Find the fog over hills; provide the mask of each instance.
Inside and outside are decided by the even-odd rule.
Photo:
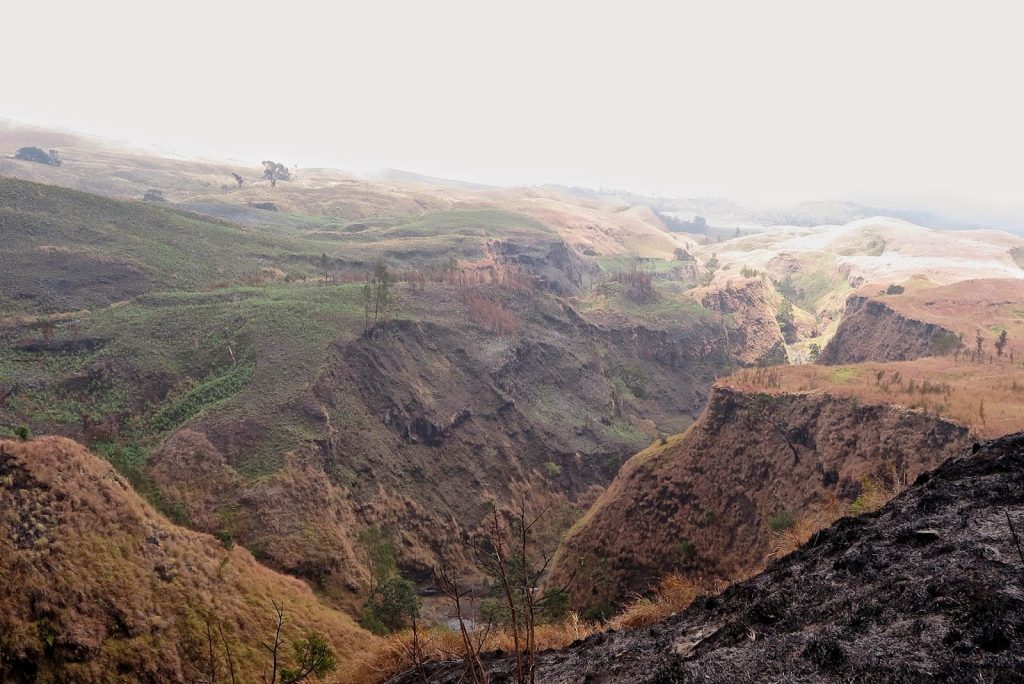
[[[827,682],[1018,682],[1024,665],[1024,210],[1018,181],[1024,177],[1024,45],[1013,8],[872,0],[846,5],[815,2],[597,5],[574,0],[507,7],[463,0],[352,5],[181,3],[150,12],[122,0],[54,6],[19,2],[6,9],[5,62],[0,72],[0,633],[0,682],[235,684]]]

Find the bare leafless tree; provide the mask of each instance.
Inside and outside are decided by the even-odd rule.
[[[513,641],[515,679],[518,684],[535,684],[537,652],[536,628],[549,601],[567,591],[571,577],[565,586],[552,588],[542,593],[539,588],[554,556],[554,550],[543,550],[536,540],[535,528],[545,516],[551,505],[546,507],[536,516],[529,515],[525,500],[520,500],[517,510],[506,516],[491,504],[486,515],[481,535],[466,540],[479,567],[496,582],[508,610],[508,619]]]
[[[442,565],[433,569],[433,577],[436,588],[449,599],[457,620],[465,652],[466,673],[473,684],[488,684],[489,676],[480,659],[480,653],[487,635],[485,630],[482,634],[478,628],[474,629],[472,635],[467,625],[467,600],[472,602],[472,593],[460,585],[460,581],[454,571],[446,565]],[[490,628],[490,623],[487,624],[487,632]]]
[[[274,627],[274,636],[272,642],[264,642],[263,646],[267,649],[271,657],[271,673],[269,678],[264,677],[267,684],[274,684],[277,680],[279,664],[279,651],[283,641],[281,633],[284,623],[284,610],[282,604],[278,604],[276,600],[272,600],[273,607],[275,612]]]

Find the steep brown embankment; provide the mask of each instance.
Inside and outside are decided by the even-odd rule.
[[[772,299],[777,297],[773,288],[767,281],[760,278],[731,279],[716,283],[701,297],[701,303],[708,309],[719,312],[730,319],[726,324],[731,351],[743,365],[770,365],[786,363],[788,359],[783,335],[776,318],[776,307]]]
[[[177,527],[152,510],[111,467],[71,440],[49,437],[27,442],[0,441],[0,574],[5,588],[0,594],[0,681],[150,682],[211,681],[207,626],[211,629],[215,667],[227,680],[229,648],[238,681],[259,681],[269,659],[261,644],[273,636],[274,601],[284,605],[286,621],[281,656],[291,663],[293,641],[314,631],[323,635],[332,646],[342,667],[358,652],[370,645],[375,638],[357,627],[347,615],[324,606],[303,582],[274,572],[256,563],[249,552],[239,547],[229,549],[212,537]]]
[[[564,649],[539,653],[535,680],[549,684],[581,684],[587,682],[668,683],[825,682],[1016,682],[1024,668],[1024,598],[1021,591],[1022,556],[1013,538],[1024,526],[1024,437],[1023,433],[982,444],[918,479],[910,489],[876,513],[844,519],[816,535],[811,543],[773,564],[758,576],[730,587],[720,595],[697,600],[690,608],[648,628],[596,634]],[[464,681],[465,667],[459,661],[433,664],[426,669],[431,683],[448,684]],[[492,682],[514,682],[512,657],[498,653],[484,658]],[[417,672],[408,672],[393,682],[421,682]]]
[[[880,362],[909,360],[953,351],[959,344],[956,333],[939,325],[906,317],[880,301],[867,296],[855,295],[848,299],[842,320],[834,336],[821,352],[820,363],[834,365],[872,361]]]
[[[151,460],[152,474],[169,499],[181,502],[194,525],[209,532],[225,528],[272,566],[311,579],[349,607],[357,608],[366,570],[352,543],[362,527],[373,525],[394,530],[403,567],[424,579],[445,553],[457,564],[463,560],[458,549],[444,546],[478,523],[489,500],[505,506],[523,498],[538,509],[550,503],[551,544],[596,497],[596,485],[607,484],[623,461],[662,432],[677,432],[703,408],[713,376],[731,363],[714,319],[701,319],[686,327],[655,329],[639,326],[607,328],[590,324],[555,299],[524,295],[515,310],[522,324],[514,335],[498,336],[462,321],[452,325],[402,320],[332,348],[328,361],[296,409],[320,436],[287,455],[282,470],[249,482],[231,467],[253,425],[215,423],[213,415],[168,438]],[[455,306],[442,297],[435,299],[437,308]]]
[[[712,577],[732,578],[760,567],[776,544],[771,525],[827,506],[833,500],[849,503],[860,494],[863,477],[884,478],[890,471],[912,477],[937,465],[969,439],[967,429],[954,423],[894,406],[868,405],[822,393],[800,394],[746,394],[717,385],[703,417],[688,431],[631,458],[581,522],[567,535],[552,573],[553,582],[565,581],[577,567],[574,596],[577,607],[606,606],[623,599],[629,591],[643,591],[662,574],[676,570]]]

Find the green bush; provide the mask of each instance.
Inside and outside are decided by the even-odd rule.
[[[684,564],[693,560],[696,556],[696,550],[694,545],[690,540],[684,539],[673,545],[672,553],[677,563]]]
[[[796,521],[792,514],[783,508],[769,518],[769,525],[772,530],[777,533],[783,532],[792,529],[795,525]]]
[[[228,530],[222,529],[216,532],[214,536],[221,542],[225,549],[230,550],[235,544],[232,532]]]

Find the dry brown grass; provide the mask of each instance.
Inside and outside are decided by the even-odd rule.
[[[341,673],[342,681],[358,684],[377,684],[396,674],[415,667],[411,631],[403,631],[389,636],[375,643],[373,648],[366,651],[350,663]],[[536,635],[538,650],[565,648],[573,642],[603,629],[599,624],[583,622],[574,612],[562,622],[538,625]],[[424,662],[435,662],[465,658],[466,653],[462,638],[457,632],[441,627],[421,631],[419,646]],[[511,632],[504,629],[491,629],[483,641],[482,652],[501,650],[506,652],[514,650],[514,642]]]
[[[644,627],[653,624],[685,609],[699,596],[716,593],[724,589],[729,584],[710,582],[673,573],[663,578],[650,596],[638,596],[626,606],[622,613],[605,623],[583,621],[577,613],[571,613],[561,622],[538,625],[536,636],[539,650],[561,649],[586,636],[610,629],[628,629]],[[379,684],[395,674],[415,668],[411,631],[405,631],[385,637],[351,663],[342,673],[342,679],[353,684]],[[421,632],[419,646],[425,662],[434,662],[461,659],[467,654],[459,633],[440,627]],[[501,650],[509,653],[515,648],[511,632],[503,629],[493,629],[483,641],[483,652]]]
[[[1017,348],[1024,357],[1024,344],[1019,344],[1024,337],[1024,280],[1006,279],[975,279],[942,286],[908,289],[905,293],[896,295],[878,295],[875,286],[864,287],[861,292],[872,296],[906,318],[935,324],[962,335],[967,348],[973,348],[975,335],[980,331],[984,340],[985,356],[995,353],[992,343],[1000,330],[1007,330],[1009,337],[1008,351]]]
[[[239,681],[259,681],[268,656],[260,644],[271,635],[274,601],[284,604],[287,658],[291,658],[291,642],[313,631],[325,635],[342,665],[377,641],[345,614],[324,605],[303,581],[274,572],[256,562],[249,552],[237,546],[227,549],[213,537],[174,526],[143,502],[111,466],[68,439],[49,437],[27,442],[0,441],[0,574],[9,590],[0,594],[0,681],[9,665],[23,660],[37,667],[41,681],[108,682],[114,671],[136,681],[200,681],[208,667],[204,633],[208,622],[218,636],[215,657],[221,675],[226,673],[225,643],[229,644]]]
[[[924,358],[913,361],[836,366],[804,365],[743,370],[722,380],[721,383],[741,390],[772,393],[821,391],[840,396],[851,397],[868,404],[895,404],[937,415],[965,425],[978,437],[992,438],[1024,429],[1024,365],[1019,357],[1012,361],[1006,356],[981,363],[949,357]]]
[[[713,583],[697,578],[688,577],[677,573],[664,576],[651,596],[636,596],[621,613],[608,622],[609,627],[616,629],[644,627],[653,624],[685,609],[699,596],[717,592],[721,588]]]

